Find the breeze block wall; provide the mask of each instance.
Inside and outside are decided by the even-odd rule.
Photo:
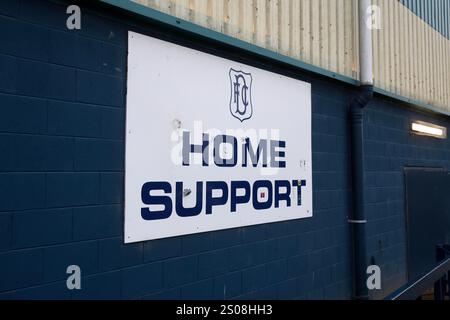
[[[369,105],[365,114],[365,131],[364,135],[366,182],[366,211],[368,222],[367,228],[368,246],[368,263],[380,265],[382,278],[382,290],[372,292],[372,297],[379,298],[387,295],[407,282],[407,266],[406,217],[405,211],[406,205],[405,180],[404,167],[429,167],[450,169],[450,140],[414,135],[410,132],[411,123],[418,120],[432,123],[445,127],[450,131],[450,121],[448,117],[433,115],[408,108],[401,103],[377,96]]]
[[[0,5],[0,115],[0,287],[1,297],[24,298],[50,298],[119,297],[120,273],[114,271],[121,263],[121,241],[123,212],[124,124],[125,114],[124,105],[126,44],[125,32],[120,26],[94,16],[87,12],[82,15],[83,28],[79,31],[69,31],[66,27],[66,5],[54,2],[29,0],[25,1],[5,0]],[[79,264],[85,281],[83,290],[76,292],[67,290],[64,279],[67,279],[66,269],[69,264]],[[142,248],[131,246],[125,250],[129,258],[124,258],[123,265],[135,263],[134,255],[141,255]]]
[[[66,29],[68,1],[3,0],[0,4],[0,174],[0,299],[322,299],[350,299],[352,291],[351,239],[347,218],[351,209],[350,159],[348,104],[354,92],[353,87],[310,74],[289,71],[290,75],[312,83],[314,218],[239,228],[123,245],[124,191],[124,152],[127,30],[146,34],[165,33],[152,24],[83,2],[81,31]],[[370,237],[368,257],[390,270],[383,274],[383,286],[393,279],[402,279],[405,273],[405,242],[401,166],[414,160],[416,152],[428,152],[430,145],[408,135],[406,124],[416,113],[402,106],[377,98],[370,105],[367,114],[367,206],[369,213],[368,233]],[[80,265],[82,290],[68,290],[66,268],[70,265]],[[448,163],[448,144],[435,147],[446,152],[429,152],[429,163]],[[274,71],[284,72],[284,67],[254,60],[240,53],[246,63],[263,66]],[[400,154],[391,153],[391,133],[395,133]],[[187,35],[167,34],[174,41],[188,41]],[[211,51],[209,44],[197,43]]]

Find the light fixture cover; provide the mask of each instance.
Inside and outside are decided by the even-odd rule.
[[[447,138],[447,129],[444,127],[429,123],[421,121],[413,121],[411,125],[411,129],[414,134],[422,135],[427,136],[443,139]]]

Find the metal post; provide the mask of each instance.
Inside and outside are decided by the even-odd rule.
[[[446,282],[445,275],[437,281],[435,282],[434,287],[434,299],[437,300],[444,300],[444,298],[446,294]],[[445,249],[443,245],[439,245],[437,246],[436,247],[436,262],[439,263],[445,259]]]

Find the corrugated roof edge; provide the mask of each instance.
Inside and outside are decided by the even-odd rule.
[[[161,12],[151,8],[129,0],[100,0],[100,2],[122,9],[126,11],[149,19],[155,21],[172,26],[183,31],[191,33],[211,39],[252,53],[311,72],[347,83],[355,86],[359,86],[359,81],[355,79],[315,66],[287,56],[252,44],[224,34],[208,29],[198,25]],[[422,110],[444,115],[450,116],[450,112],[425,103],[389,92],[379,88],[375,87],[374,91],[379,94],[407,103]]]

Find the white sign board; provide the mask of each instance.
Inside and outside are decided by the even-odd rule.
[[[128,75],[126,125],[125,218],[125,243],[309,217],[312,217],[311,122],[311,84],[136,33],[128,32]]]

